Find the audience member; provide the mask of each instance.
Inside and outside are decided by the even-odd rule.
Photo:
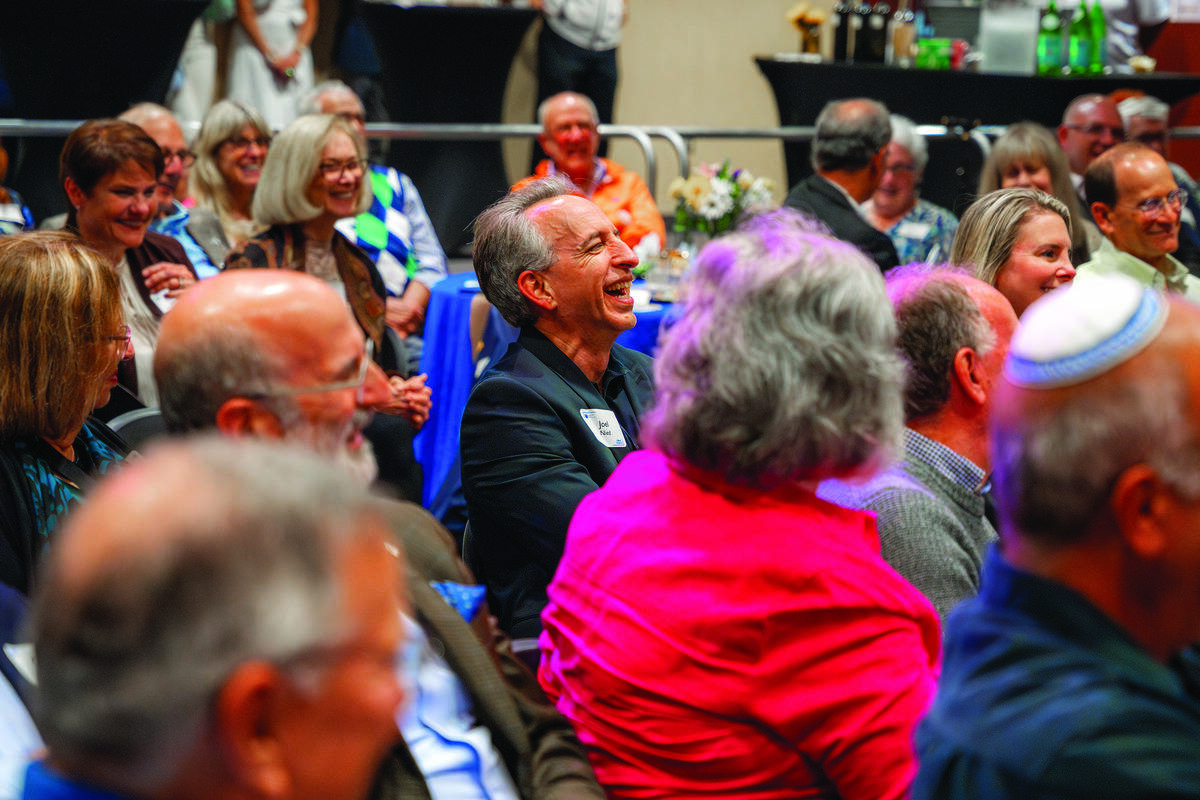
[[[124,112],[119,118],[139,126],[160,146],[165,164],[161,175],[156,215],[150,224],[150,231],[170,236],[182,246],[199,278],[211,277],[219,271],[230,248],[222,226],[216,215],[201,208],[189,209],[182,203],[187,197],[188,173],[196,155],[189,150],[179,124],[167,108],[151,103],[141,103]]]
[[[1004,133],[994,142],[981,170],[978,195],[982,196],[1001,188],[1033,187],[1053,196],[1067,208],[1071,222],[1071,263],[1076,266],[1088,260],[1092,251],[1098,247],[1103,238],[1091,218],[1086,206],[1082,204],[1071,180],[1071,172],[1064,153],[1052,132],[1035,122],[1020,122],[1007,127]]]
[[[1120,144],[1093,162],[1086,175],[1087,194],[1092,199],[1091,212],[1106,239],[1089,262],[1080,266],[1079,275],[1086,279],[1099,274],[1121,273],[1149,286],[1184,294],[1194,300],[1200,300],[1200,280],[1189,273],[1187,267],[1172,255],[1178,247],[1181,210],[1188,200],[1187,192],[1177,186],[1165,159],[1152,149],[1138,142]]]
[[[813,215],[828,227],[834,236],[856,246],[874,260],[882,271],[899,265],[896,249],[887,235],[875,229],[865,215],[861,205],[870,199],[881,181],[891,132],[891,123],[886,107],[877,101],[858,98],[829,102],[821,111],[816,121],[816,134],[812,144],[812,163],[816,173],[793,187],[785,201],[786,205]]]
[[[815,496],[821,478],[868,474],[899,445],[901,365],[895,351],[896,329],[878,270],[851,247],[813,232],[792,213],[776,213],[705,247],[695,266],[683,314],[665,338],[657,365],[657,401],[646,422],[647,449],[626,457],[603,487],[579,503],[544,616],[542,683],[579,732],[609,798],[905,797],[915,769],[910,733],[934,693],[940,643],[937,617],[926,599],[883,562],[871,516],[829,504]]]
[[[36,232],[0,238],[0,349],[8,366],[0,375],[0,582],[28,594],[47,542],[55,536],[62,515],[82,498],[97,478],[129,453],[123,441],[100,421],[90,417],[93,410],[106,404],[115,385],[118,362],[127,356],[130,339],[129,328],[123,324],[118,278],[104,258],[64,232]]]
[[[597,130],[598,120],[595,106],[588,97],[574,92],[564,92],[548,98],[539,105],[538,120],[544,129],[537,139],[550,158],[538,164],[534,174],[518,182],[512,189],[520,189],[541,178],[561,174],[573,181],[573,190],[595,203],[616,227],[622,240],[640,253],[656,255],[665,243],[665,224],[649,188],[638,174],[597,155],[600,138]]]
[[[373,347],[377,364],[395,374],[402,371],[406,362],[401,339],[386,334],[383,279],[368,256],[334,229],[337,220],[366,211],[372,201],[371,187],[365,179],[365,145],[351,124],[333,115],[305,115],[280,132],[267,159],[253,203],[253,217],[271,227],[230,252],[225,269],[258,268],[300,270],[331,284],[341,293]],[[421,473],[412,451],[412,436],[428,416],[431,396],[423,375],[410,377],[392,374],[389,396],[374,407],[387,414],[377,417],[368,433],[381,460],[381,479],[410,499],[421,498]]]
[[[56,798],[252,798],[358,800],[366,796],[381,759],[399,737],[395,717],[405,698],[395,667],[406,649],[399,614],[405,575],[379,515],[362,489],[310,454],[266,445],[205,440],[163,449],[135,462],[100,486],[88,505],[68,521],[61,545],[52,552],[34,600],[31,619],[38,680],[35,716],[48,748],[47,758],[27,768],[24,800]]]
[[[1069,259],[1073,221],[1064,205],[1053,197],[1035,188],[1016,187],[992,192],[976,200],[962,216],[950,258],[951,263],[974,268],[975,277],[995,287],[1009,301],[1018,317],[1040,296],[1072,281],[1076,272]]]
[[[948,622],[942,677],[937,698],[915,734],[921,769],[914,786],[914,798],[1183,798],[1200,796],[1200,697],[1194,660],[1179,659],[1180,651],[1200,639],[1200,568],[1194,544],[1200,488],[1197,478],[1197,414],[1200,402],[1200,309],[1122,277],[1111,275],[1035,303],[1015,333],[991,421],[992,459],[1003,550],[988,554],[979,596],[964,602]]]
[[[157,209],[158,176],[163,172],[163,156],[157,143],[135,124],[111,119],[85,121],[69,135],[60,157],[60,179],[70,205],[65,227],[97,250],[113,267],[118,275],[124,320],[132,330],[134,358],[121,373],[121,383],[144,404],[152,407],[158,403],[151,367],[161,316],[185,289],[196,281],[196,275],[182,246],[171,237],[147,231]]]
[[[997,535],[985,515],[984,492],[988,467],[987,417],[994,400],[994,391],[1017,319],[1009,302],[990,285],[969,276],[937,269],[915,270],[903,267],[887,274],[887,288],[899,329],[899,347],[906,364],[904,402],[906,423],[903,459],[866,482],[833,480],[822,483],[818,495],[843,506],[875,512],[883,558],[932,602],[942,619],[963,599],[977,594],[984,552]]]
[[[0,144],[0,236],[34,229],[34,220],[31,212],[24,202],[22,197],[16,191],[4,186],[3,181],[7,174],[9,156],[4,147]]]
[[[484,375],[470,394],[461,425],[461,470],[470,528],[464,547],[465,557],[485,586],[502,628],[514,637],[536,637],[548,586],[562,554],[569,520],[580,500],[603,484],[618,463],[639,446],[640,417],[649,404],[653,387],[650,358],[614,343],[620,333],[636,325],[630,288],[636,257],[598,206],[574,194],[570,181],[550,177],[510,193],[480,215],[474,226],[474,264],[483,293],[508,323],[521,329],[518,339]]]
[[[591,98],[597,111],[595,115],[597,123],[612,123],[618,75],[616,50],[621,38],[621,29],[628,15],[626,0],[531,0],[531,5],[543,13],[537,48],[537,98],[539,106],[554,95],[564,92],[575,92]],[[539,124],[543,121],[539,109]]]
[[[1115,104],[1109,96],[1097,94],[1084,94],[1072,100],[1064,112],[1062,122],[1057,130],[1058,140],[1066,156],[1071,173],[1071,180],[1083,208],[1090,209],[1090,199],[1085,196],[1084,174],[1091,163],[1104,152],[1123,140],[1125,135],[1122,121]]]
[[[914,123],[907,118],[894,114],[890,116],[892,137],[887,147],[882,176],[874,194],[863,206],[866,216],[876,229],[888,235],[896,249],[900,263],[929,262],[947,259],[958,223],[954,213],[918,197],[928,159],[928,150],[924,137],[917,133]]]
[[[196,206],[217,215],[224,229],[227,242],[236,247],[264,227],[254,221],[251,211],[253,197],[271,141],[271,130],[258,112],[251,107],[229,100],[224,100],[214,104],[205,116],[194,144],[196,159],[191,174],[191,188],[196,200]]]
[[[1142,142],[1167,160],[1170,138],[1167,124],[1169,106],[1156,98],[1145,96],[1129,97],[1117,104],[1125,127],[1127,140]],[[1177,185],[1188,192],[1188,199],[1181,209],[1180,234],[1179,246],[1174,256],[1187,266],[1193,275],[1200,273],[1200,232],[1197,228],[1197,221],[1200,217],[1200,193],[1195,182],[1183,167],[1168,160],[1168,166]]]
[[[532,676],[516,662],[508,643],[493,636],[487,604],[467,602],[484,594],[456,555],[448,534],[425,512],[410,503],[380,503],[390,528],[404,545],[409,569],[408,595],[418,624],[408,627],[420,660],[407,664],[414,697],[401,726],[408,744],[398,744],[375,785],[374,800],[414,797],[441,798],[486,794],[498,800],[541,797],[598,799],[601,795],[571,728],[542,695]],[[298,441],[361,475],[369,469],[369,451],[358,434],[372,404],[388,391],[381,374],[365,359],[364,336],[339,295],[322,281],[293,271],[231,271],[202,284],[166,316],[155,368],[163,390],[163,414],[171,431],[218,429],[228,436],[278,438]],[[452,607],[439,591],[461,603]]]
[[[386,314],[388,325],[407,341],[411,371],[416,371],[419,361],[424,318],[432,286],[447,274],[446,258],[416,187],[407,176],[386,165],[368,164],[367,178],[373,195],[371,206],[356,217],[342,218],[334,227],[359,247],[374,261],[387,289]],[[351,122],[360,136],[365,137],[365,113],[362,102],[349,86],[339,81],[326,81],[315,88],[301,105],[301,112],[333,114]]]
[[[317,31],[319,0],[235,0],[236,20],[230,42],[226,77],[228,98],[257,109],[273,130],[280,130],[297,118],[300,101],[314,84],[314,69],[310,45]]]

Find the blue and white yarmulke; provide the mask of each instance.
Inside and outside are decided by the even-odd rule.
[[[1164,294],[1123,275],[1094,276],[1041,298],[1026,310],[1012,339],[1004,373],[1010,383],[1025,388],[1052,388],[1076,384],[1103,373],[1127,360],[1145,348],[1161,331],[1168,313],[1168,302]]]

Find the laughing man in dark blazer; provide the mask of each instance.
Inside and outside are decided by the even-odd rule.
[[[470,526],[464,545],[466,561],[488,590],[488,600],[503,629],[515,639],[536,637],[541,629],[541,612],[547,602],[546,590],[564,550],[568,522],[581,499],[604,483],[622,458],[639,447],[639,420],[653,392],[651,358],[614,343],[619,334],[635,326],[630,284],[637,259],[601,210],[562,178],[549,177],[507,195],[479,216],[475,224],[474,265],[484,294],[510,324],[520,328],[519,338],[479,381],[466,405],[461,428],[461,470]]]
[[[885,151],[891,137],[889,113],[884,105],[874,100],[856,98],[829,102],[818,115],[812,149],[812,163],[816,173],[797,184],[789,193],[785,204],[814,216],[828,227],[833,236],[856,246],[877,263],[883,271],[899,265],[898,256],[888,236],[875,229],[861,212],[860,205],[871,197],[882,176]]]

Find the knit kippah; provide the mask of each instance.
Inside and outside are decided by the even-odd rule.
[[[1167,316],[1168,304],[1165,295],[1122,275],[1094,276],[1040,298],[1026,310],[1012,339],[1004,375],[1012,384],[1026,388],[1052,388],[1075,384],[1105,372],[1129,359],[1147,346],[1160,332]]]

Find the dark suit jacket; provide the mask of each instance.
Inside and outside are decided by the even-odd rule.
[[[378,505],[404,548],[409,569],[409,591],[414,613],[435,650],[440,650],[447,663],[463,683],[472,700],[476,718],[488,731],[524,799],[563,800],[570,798],[602,800],[603,796],[582,746],[569,723],[546,699],[533,675],[514,657],[509,640],[496,631],[486,603],[479,609],[470,624],[430,586],[430,581],[475,582],[469,570],[455,554],[453,539],[432,516],[416,505],[382,499]],[[393,750],[379,771],[370,800],[429,799],[431,795],[409,749],[401,742]]]
[[[488,597],[504,631],[515,638],[535,637],[541,629],[540,614],[546,603],[546,590],[562,556],[568,524],[580,500],[603,484],[623,457],[638,448],[641,414],[651,404],[653,389],[651,358],[615,344],[600,389],[557,347],[533,327],[525,327],[506,353],[482,378],[470,395],[461,423],[461,471],[471,530],[464,544],[466,561],[488,590]],[[599,440],[580,414],[583,409],[612,410],[626,439],[624,447],[611,447]]]
[[[842,192],[826,179],[818,175],[812,175],[799,183],[791,190],[785,201],[786,205],[813,215],[827,226],[834,237],[855,245],[876,263],[883,272],[899,265],[898,255],[892,242],[888,236],[872,227],[850,203]]]

